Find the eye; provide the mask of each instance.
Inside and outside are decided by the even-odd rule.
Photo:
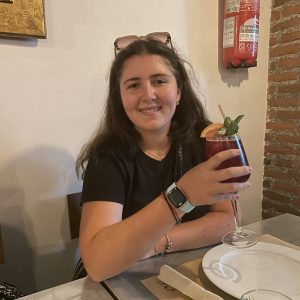
[[[153,84],[160,85],[167,83],[167,80],[162,78],[157,78],[153,80]]]
[[[139,87],[141,85],[137,82],[132,82],[126,85],[126,89],[135,89]]]

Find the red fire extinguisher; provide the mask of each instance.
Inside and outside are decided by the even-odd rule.
[[[257,64],[257,54],[259,31],[259,9],[260,5],[259,0],[224,0],[224,13],[223,36],[223,63],[226,68],[244,68],[255,67]]]

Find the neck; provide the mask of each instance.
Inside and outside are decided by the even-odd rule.
[[[165,136],[157,137],[157,134],[155,137],[151,138],[152,137],[144,138],[142,143],[141,146],[142,151],[147,155],[152,158],[158,160],[162,160],[167,154],[170,148],[170,143],[168,138],[165,134]]]

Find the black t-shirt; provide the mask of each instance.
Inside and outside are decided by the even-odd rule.
[[[139,149],[133,153],[125,147],[113,145],[106,145],[97,151],[97,159],[93,158],[89,160],[84,178],[82,196],[82,203],[93,201],[109,201],[119,203],[123,205],[123,219],[128,217],[140,210],[156,198],[161,192],[166,190],[168,186],[178,179],[175,174],[178,170],[178,164],[181,164],[183,174],[197,164],[204,160],[204,143],[199,137],[195,137],[194,142],[182,145],[183,153],[182,163],[178,158],[178,149],[175,145],[171,147],[167,155],[162,161],[158,161],[146,155],[143,151]],[[208,212],[208,205],[197,207],[189,213],[184,215],[182,222],[201,217]]]

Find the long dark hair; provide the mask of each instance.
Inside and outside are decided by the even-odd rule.
[[[171,124],[169,135],[171,142],[182,143],[189,142],[194,135],[195,130],[202,130],[209,122],[203,107],[192,86],[191,81],[185,66],[187,65],[192,69],[188,62],[179,56],[174,48],[170,48],[166,45],[154,39],[139,39],[117,54],[112,64],[109,79],[109,88],[105,106],[104,117],[99,127],[91,141],[83,146],[76,162],[76,170],[79,177],[80,170],[82,170],[82,177],[84,177],[85,167],[89,159],[93,156],[97,156],[97,149],[108,141],[117,141],[132,150],[136,149],[141,138],[139,133],[135,129],[133,124],[127,116],[123,107],[121,98],[119,81],[122,73],[124,64],[127,59],[132,56],[145,54],[158,55],[164,58],[176,79],[178,87],[181,91],[180,105],[177,106]]]

